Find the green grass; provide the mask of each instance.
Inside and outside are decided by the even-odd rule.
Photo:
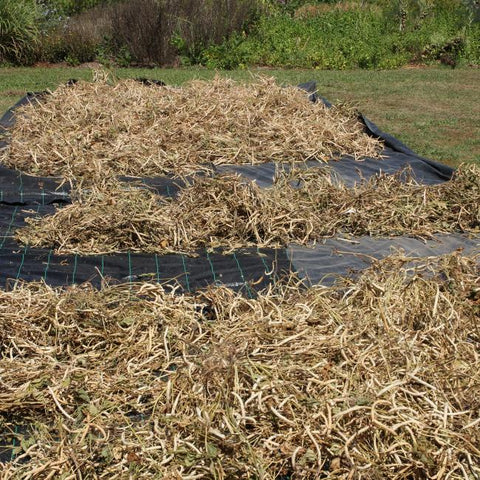
[[[287,70],[240,70],[221,73],[237,79],[244,80],[250,78],[252,73],[261,73],[275,76],[279,81],[292,84],[313,80],[317,82],[319,93],[334,102],[343,101],[352,102],[383,130],[396,136],[419,154],[453,166],[463,162],[480,162],[480,69],[462,68],[453,70],[446,68],[421,68],[384,71],[357,70],[353,71]],[[52,89],[71,78],[90,79],[92,70],[85,68],[68,68],[62,67],[38,68],[0,68],[0,111],[4,111],[18,100],[25,92]],[[116,69],[115,74],[122,78],[143,76],[154,79],[161,79],[170,84],[179,84],[193,78],[210,78],[215,75],[215,71],[198,68],[183,69]]]

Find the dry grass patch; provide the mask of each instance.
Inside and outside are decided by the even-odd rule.
[[[194,253],[197,249],[222,247],[229,250],[247,246],[278,247],[292,243],[308,244],[321,238],[341,234],[386,236],[407,235],[425,238],[439,232],[480,232],[480,170],[474,164],[460,167],[451,181],[435,186],[421,186],[405,171],[393,176],[383,175],[375,176],[352,189],[332,178],[328,169],[314,169],[279,173],[272,187],[263,189],[237,176],[197,177],[194,182],[181,190],[175,199],[164,198],[145,188],[111,181],[77,193],[72,204],[58,209],[53,216],[27,218],[27,226],[16,230],[16,240],[31,246],[54,248],[60,253],[92,254],[131,251],[166,253],[173,252]]]
[[[381,150],[380,142],[366,134],[355,110],[346,106],[327,108],[320,102],[312,105],[307,94],[296,87],[280,87],[273,78],[257,77],[251,84],[242,84],[217,76],[213,81],[192,81],[181,87],[151,87],[132,80],[123,80],[112,86],[101,80],[91,83],[81,81],[72,86],[61,86],[42,101],[32,103],[17,111],[16,122],[10,133],[10,144],[1,159],[4,164],[34,175],[61,176],[70,179],[107,177],[116,175],[153,176],[168,174],[184,174],[222,164],[256,164],[271,161],[302,161],[313,158],[328,160],[340,154],[352,155],[358,158],[369,156],[378,157]]]
[[[347,280],[333,288],[321,287],[305,289],[292,281],[260,293],[256,299],[247,299],[225,288],[213,287],[195,296],[170,294],[157,284],[107,287],[98,292],[86,285],[56,291],[42,284],[18,284],[11,292],[0,291],[0,373],[0,428],[16,440],[16,458],[3,467],[2,479],[52,478],[289,479],[347,478],[372,479],[438,478],[463,479],[480,475],[479,424],[480,399],[479,258],[456,255],[414,262],[399,255],[374,264],[355,284]],[[25,425],[25,434],[14,433],[17,424]]]

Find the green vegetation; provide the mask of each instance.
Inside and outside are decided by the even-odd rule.
[[[409,64],[444,64],[454,67],[464,64],[480,64],[480,6],[473,0],[209,0],[0,0],[0,63],[27,64],[37,61],[65,62],[75,65],[96,60],[111,65],[123,66],[156,65],[202,65],[212,68],[230,69],[255,66],[291,68],[344,69],[390,69]]]
[[[45,28],[41,37],[41,45],[38,51],[38,58],[44,61],[53,62],[66,61],[73,65],[95,60],[122,65],[140,64],[145,65],[170,65],[178,63],[201,64],[203,51],[212,44],[220,44],[234,32],[239,31],[256,20],[262,8],[259,0],[212,0],[208,1],[192,0],[86,0],[79,2],[68,0],[49,0],[43,2]]]
[[[38,18],[39,12],[35,0],[0,0],[0,63],[5,62],[9,62],[13,64],[29,64],[33,60],[38,43],[39,31],[39,25]]]
[[[452,165],[457,165],[462,162],[480,162],[480,106],[478,102],[480,81],[480,70],[469,68],[452,69],[443,67],[378,71],[368,70],[342,71],[280,70],[235,70],[224,74],[239,80],[247,80],[254,73],[268,74],[289,85],[312,80],[317,82],[319,93],[336,103],[342,101],[354,102],[363,113],[385,131],[394,135],[421,155]],[[0,68],[0,111],[4,111],[18,100],[25,92],[52,89],[71,78],[91,79],[92,70],[85,68]],[[213,78],[215,71],[200,68],[176,69],[146,69],[120,68],[113,71],[119,77],[145,77],[162,80],[169,84],[180,84],[192,78]]]
[[[46,15],[51,17],[56,15],[63,16],[69,16],[81,13],[86,10],[91,9],[101,4],[112,3],[112,0],[37,0],[37,2],[44,10]]]
[[[356,68],[395,68],[411,62],[420,63],[442,62],[453,67],[460,62],[480,63],[480,24],[469,17],[469,9],[461,4],[454,6],[455,2],[434,5],[431,9],[419,12],[412,8],[406,15],[405,23],[399,27],[399,13],[394,9],[373,4],[347,3],[341,2],[334,4],[306,5],[296,10],[293,16],[287,12],[274,15],[262,16],[249,35],[236,34],[220,45],[214,45],[205,50],[203,60],[206,65],[215,68],[234,68],[244,65],[261,65],[304,68],[337,69]]]

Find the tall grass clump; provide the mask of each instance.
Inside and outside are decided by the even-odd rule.
[[[0,63],[27,64],[32,62],[38,42],[39,32],[38,15],[39,11],[35,0],[0,0]]]

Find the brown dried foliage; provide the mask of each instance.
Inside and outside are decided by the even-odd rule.
[[[336,478],[340,479],[473,478],[480,475],[480,401],[479,258],[456,255],[415,261],[398,255],[376,263],[355,283],[345,280],[334,287],[303,288],[293,281],[267,290],[250,300],[225,288],[213,287],[195,296],[167,293],[161,286],[150,284],[110,287],[97,291],[86,285],[56,291],[42,284],[18,284],[11,292],[0,291],[1,384],[0,397],[0,424],[15,440],[16,456],[4,466],[0,478],[67,478],[276,479],[283,475],[296,479]]]
[[[328,109],[320,102],[312,104],[305,93],[294,87],[281,87],[271,78],[259,77],[252,84],[242,85],[230,80],[218,77],[211,81],[193,81],[180,88],[146,86],[132,80],[121,81],[112,87],[103,81],[60,87],[43,101],[27,105],[18,112],[15,126],[11,130],[10,143],[1,160],[4,164],[35,175],[60,176],[71,180],[83,178],[94,179],[110,177],[115,175],[152,176],[167,174],[184,174],[222,164],[255,164],[273,161],[302,161],[313,158],[328,160],[339,154],[348,154],[356,157],[379,156],[381,143],[363,132],[363,126],[353,109],[341,106]]]
[[[229,250],[252,245],[276,247],[292,243],[309,244],[322,238],[340,234],[389,236],[408,235],[424,238],[443,232],[478,232],[480,228],[480,171],[475,165],[465,165],[458,170],[453,180],[440,185],[426,186],[418,184],[407,171],[394,175],[375,176],[352,189],[332,178],[328,169],[317,168],[303,171],[294,170],[289,173],[279,173],[272,187],[262,188],[237,176],[197,177],[193,183],[181,189],[176,199],[166,199],[144,188],[110,181],[101,186],[97,185],[85,193],[79,192],[78,197],[71,205],[59,209],[53,216],[27,218],[28,225],[16,231],[16,239],[31,246],[54,247],[60,253],[96,254],[126,251],[194,253],[197,249],[222,247]]]

